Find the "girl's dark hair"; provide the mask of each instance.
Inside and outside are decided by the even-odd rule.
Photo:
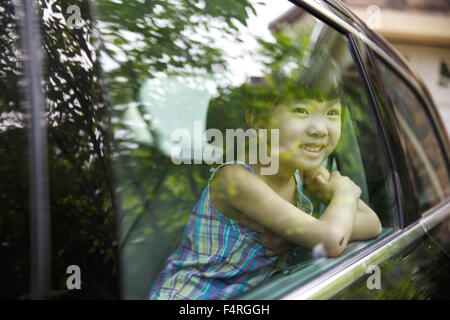
[[[299,83],[299,86],[295,90],[285,91],[277,95],[265,103],[255,108],[254,106],[248,106],[245,112],[250,112],[260,119],[259,123],[263,123],[267,128],[269,119],[277,106],[294,103],[306,100],[327,101],[338,99],[341,103],[341,123],[343,123],[348,98],[344,92],[344,90],[337,86],[335,86],[325,89],[319,86],[315,87],[309,84]],[[247,128],[251,127],[247,123]]]
[[[263,127],[267,127],[271,115],[274,109],[279,105],[293,103],[308,99],[320,101],[339,99],[342,107],[341,116],[343,122],[352,91],[350,79],[346,79],[346,74],[344,70],[327,52],[315,52],[310,58],[307,66],[300,67],[295,76],[283,77],[277,79],[270,77],[253,79],[248,83],[236,88],[227,89],[216,100],[211,103],[208,113],[207,127],[220,129],[231,128],[249,129],[253,124],[246,122],[246,113],[250,113],[254,118],[258,118],[258,123]]]

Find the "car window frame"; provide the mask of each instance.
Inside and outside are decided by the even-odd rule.
[[[398,175],[398,170],[397,165],[394,159],[392,146],[390,144],[387,135],[387,130],[386,125],[381,115],[381,107],[375,96],[370,78],[368,72],[366,63],[363,58],[363,54],[365,53],[366,46],[363,44],[358,42],[358,39],[351,33],[348,34],[350,51],[353,56],[354,60],[358,67],[368,99],[368,103],[374,112],[378,130],[381,134],[381,142],[383,146],[389,162],[388,166],[393,174],[395,193],[394,197],[395,201],[394,222],[394,227],[401,230],[404,226],[404,207],[402,206],[404,195],[401,189],[401,186]]]
[[[412,198],[417,199],[417,194],[414,185],[407,184],[410,188],[406,189],[402,184],[401,174],[406,170],[407,175],[411,172],[410,165],[403,154],[398,155],[395,151],[401,143],[400,137],[397,128],[396,118],[392,109],[386,101],[386,97],[384,92],[379,85],[378,73],[375,71],[373,57],[369,54],[371,53],[369,45],[357,37],[353,35],[354,45],[357,47],[360,61],[363,66],[365,80],[367,83],[367,89],[370,93],[372,103],[380,121],[383,132],[384,142],[388,151],[389,156],[395,180],[397,213],[396,216],[396,227],[403,230],[406,226],[405,221],[405,213],[408,209],[406,200]],[[414,209],[417,209],[418,204],[414,204]],[[394,60],[389,60],[389,63],[395,63]]]

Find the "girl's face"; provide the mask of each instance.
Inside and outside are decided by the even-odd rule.
[[[327,156],[334,150],[338,142],[341,131],[341,106],[340,102],[337,98],[336,100],[327,101],[305,100],[290,104],[277,106],[273,111],[270,121],[270,128],[279,129],[279,145],[280,165],[295,168],[302,170],[309,170],[319,167]]]

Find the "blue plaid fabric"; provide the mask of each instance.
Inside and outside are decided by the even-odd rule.
[[[201,197],[195,206],[185,228],[181,245],[176,250],[167,260],[163,269],[152,286],[149,299],[184,299],[188,300],[201,299],[223,299],[232,298],[260,284],[279,268],[291,266],[297,248],[279,257],[269,257],[265,256],[264,248],[258,238],[258,234],[246,228],[219,212],[212,204],[209,193],[209,186],[215,173],[222,166],[232,163],[237,163],[241,164],[254,173],[251,167],[244,163],[235,161],[223,164],[216,169],[212,175],[207,186],[203,191]],[[297,206],[305,212],[311,215],[313,211],[312,202],[303,194],[300,173],[296,171],[295,176],[298,188]]]

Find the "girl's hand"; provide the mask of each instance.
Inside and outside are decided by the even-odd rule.
[[[328,203],[331,199],[334,193],[330,189],[328,183],[327,183],[331,176],[327,169],[323,166],[320,167],[312,170],[304,171],[303,182],[306,188],[319,200],[324,203]]]
[[[329,202],[335,195],[346,196],[350,195],[358,198],[361,194],[361,190],[350,178],[341,175],[339,171],[334,171],[330,174],[322,165],[320,168],[304,172],[304,178],[305,184],[308,188],[317,198],[323,202]]]
[[[265,248],[265,255],[268,257],[272,257],[279,256],[291,250],[293,250],[296,246],[292,243],[280,237],[273,233],[269,230],[250,220],[239,220],[238,223],[251,230],[258,233],[262,244]]]
[[[359,186],[352,181],[349,177],[343,176],[337,171],[333,171],[329,180],[329,191],[330,189],[335,197],[336,195],[343,196],[352,196],[359,200],[361,194],[361,190]],[[320,176],[319,179],[320,181]]]

